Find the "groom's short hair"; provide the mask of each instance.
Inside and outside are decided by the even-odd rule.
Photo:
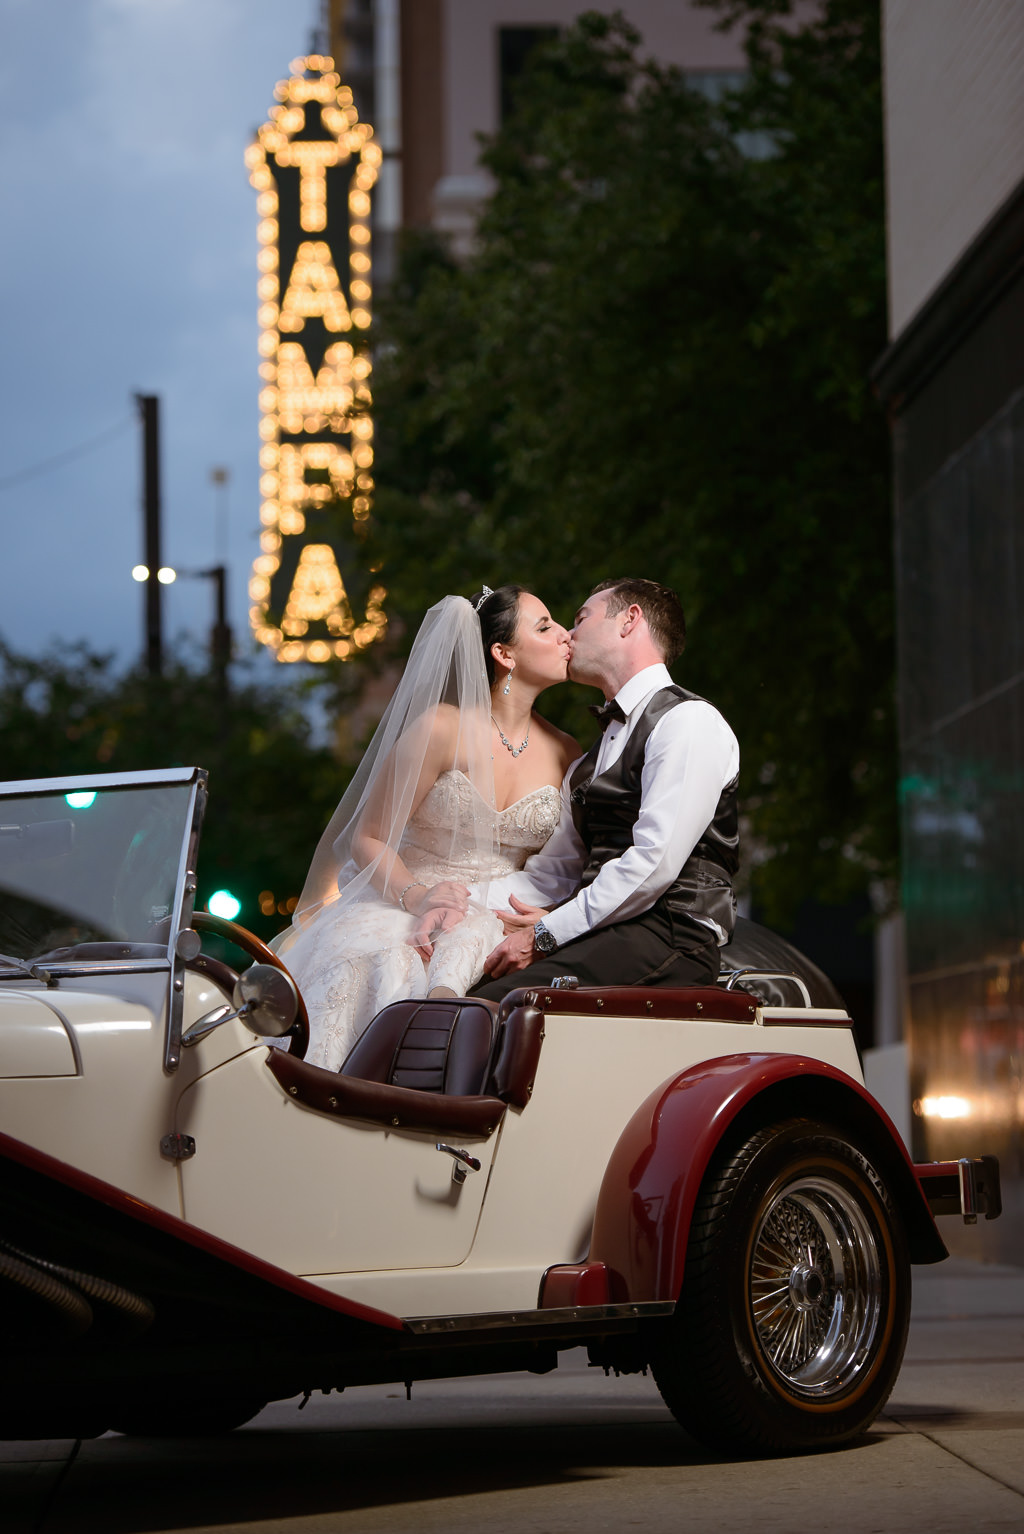
[[[590,596],[607,593],[606,612],[612,617],[634,603],[642,609],[654,644],[661,651],[666,664],[671,665],[684,651],[686,636],[685,616],[677,592],[653,581],[640,578],[621,578],[601,582],[592,589]]]

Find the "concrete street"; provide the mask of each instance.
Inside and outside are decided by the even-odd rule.
[[[139,1531],[229,1531],[233,1534],[478,1534],[564,1534],[637,1528],[648,1534],[815,1531],[815,1534],[891,1534],[919,1527],[933,1534],[1024,1530],[1024,1270],[952,1260],[936,1268],[915,1269],[914,1316],[905,1364],[886,1413],[863,1442],[839,1452],[769,1461],[725,1462],[699,1449],[674,1425],[649,1378],[611,1380],[575,1359],[547,1378],[516,1376],[416,1385],[409,1403],[402,1387],[386,1386],[313,1399],[300,1415],[294,1402],[268,1407],[251,1425],[227,1438],[206,1441],[130,1440],[112,1435],[96,1441],[0,1444],[0,1528],[8,1534],[135,1534]]]

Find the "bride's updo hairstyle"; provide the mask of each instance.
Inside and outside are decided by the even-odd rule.
[[[469,599],[479,617],[484,656],[489,686],[493,686],[496,679],[495,661],[490,648],[497,643],[511,645],[515,642],[519,616],[519,599],[528,589],[518,584],[505,584],[485,596],[483,590],[478,591]]]

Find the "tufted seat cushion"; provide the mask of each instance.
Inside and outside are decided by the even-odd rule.
[[[485,1091],[497,1028],[497,1004],[483,999],[402,1000],[385,1007],[372,1019],[342,1065],[342,1074],[381,1083],[448,1095],[474,1095]]]

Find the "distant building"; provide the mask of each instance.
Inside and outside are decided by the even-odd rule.
[[[984,1255],[1024,1262],[1024,736],[1024,89],[1024,9],[1019,0],[883,0],[885,68],[891,345],[876,369],[876,382],[893,420],[909,1059],[917,1152],[927,1157],[994,1150],[1002,1160],[1006,1217],[984,1231]]]
[[[745,66],[740,35],[715,31],[715,14],[680,0],[624,0],[619,4],[587,4],[582,0],[346,0],[325,0],[325,44],[330,41],[331,16],[345,38],[343,77],[352,88],[363,119],[373,123],[389,169],[382,175],[375,216],[378,280],[385,275],[389,241],[398,227],[432,227],[450,236],[456,251],[467,249],[481,204],[490,192],[488,177],[479,164],[479,134],[494,134],[509,109],[513,87],[535,45],[571,24],[583,10],[622,11],[642,35],[644,54],[680,67],[697,87],[714,93],[738,82]]]

